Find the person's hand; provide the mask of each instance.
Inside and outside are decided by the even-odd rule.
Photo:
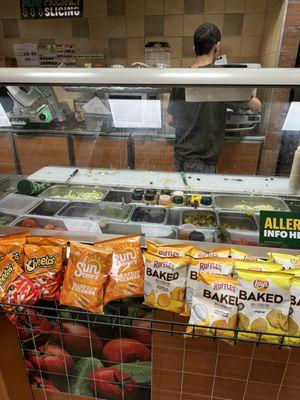
[[[252,97],[248,104],[250,109],[257,112],[261,110],[261,105],[262,107],[261,101],[256,97]]]
[[[173,126],[173,115],[171,114],[167,114],[166,121],[168,125]]]

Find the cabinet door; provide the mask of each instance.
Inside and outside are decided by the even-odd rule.
[[[218,162],[217,167],[217,173],[239,174],[254,175],[256,174],[260,154],[261,144],[260,142],[247,143],[225,142],[221,151]]]
[[[174,144],[172,141],[162,140],[134,140],[133,143],[134,147],[135,159],[135,170],[164,171],[175,171],[174,150]]]
[[[51,135],[47,136],[41,136],[17,135],[16,138],[17,150],[22,173],[25,174],[30,174],[43,167],[52,165],[59,166],[69,166],[69,156],[67,138],[68,137]]]
[[[128,168],[127,139],[113,139],[85,138],[73,137],[73,143],[76,166],[96,168],[107,168],[126,169]]]
[[[16,173],[16,169],[13,144],[11,134],[8,134],[4,133],[0,135],[0,173],[14,174]]]

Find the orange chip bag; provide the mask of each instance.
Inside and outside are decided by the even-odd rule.
[[[44,245],[40,246],[31,244],[26,244],[24,247],[24,270],[27,278],[31,280],[36,288],[40,291],[41,298],[45,300],[54,300],[58,299],[64,265],[63,264],[63,248],[59,246],[48,246]]]
[[[113,300],[118,300],[135,296],[143,296],[144,292],[144,265],[142,253],[140,247],[140,235],[131,235],[128,236],[102,242],[98,243],[101,245],[108,246],[113,249],[112,267],[109,276],[105,291],[104,305]]]
[[[162,245],[149,241],[147,241],[147,250],[151,253],[155,255],[157,255],[161,257],[182,257],[192,250],[194,246],[193,245],[183,244],[185,245],[179,244]]]
[[[6,238],[2,240],[0,240],[0,260],[1,260],[7,255],[11,255],[12,259],[20,266],[23,267],[24,259],[24,246],[26,242],[26,238],[22,237],[11,238]]]
[[[71,248],[69,261],[67,266],[60,297],[60,303],[68,306],[81,308],[93,312],[103,312],[104,286],[111,268],[112,258],[112,251],[109,247],[85,245],[79,243],[71,242],[70,247]]]
[[[195,258],[228,258],[230,255],[230,248],[226,249],[223,248],[217,249],[207,252],[198,248],[194,247],[186,254]]]
[[[58,237],[46,236],[30,236],[26,238],[27,245],[28,244],[39,245],[54,246],[58,246],[62,247],[63,251],[63,262],[65,261],[66,257],[67,242],[66,239]]]

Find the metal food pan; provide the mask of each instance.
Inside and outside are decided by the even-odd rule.
[[[3,197],[0,201],[0,211],[3,212],[13,214],[21,215],[25,214],[35,206],[41,203],[42,199],[30,196],[20,195],[11,193]]]
[[[292,212],[300,212],[300,198],[299,200],[287,199],[285,201],[286,204]]]
[[[213,204],[216,209],[227,209],[234,210],[249,211],[258,212],[262,210],[289,211],[288,206],[280,198],[268,196],[261,196],[239,195],[214,195],[213,198]]]
[[[135,223],[146,224],[156,224],[165,225],[168,219],[169,211],[166,207],[154,206],[144,206],[140,205],[142,206],[136,206],[131,216],[130,221]]]
[[[30,210],[29,212],[28,210],[28,214],[35,215],[50,217],[52,217],[62,209],[67,202],[51,200],[44,200],[44,201]]]
[[[226,230],[231,231],[258,231],[258,225],[254,216],[255,215],[248,215],[244,213],[236,212],[219,212],[218,215],[219,222],[221,226],[223,226]]]
[[[60,208],[60,209],[56,214],[56,215],[61,217],[80,218],[87,218],[92,215],[88,213],[95,207],[94,203],[90,202],[68,202],[65,206]]]
[[[122,205],[119,203],[107,203],[103,202],[98,204],[93,207],[87,212],[86,217],[96,219],[100,217],[109,221],[122,222],[128,222],[132,214],[134,206],[126,204]]]
[[[214,235],[214,239],[213,241],[217,243],[222,243],[239,245],[250,246],[259,246],[259,232],[242,231],[236,232],[238,231],[232,231],[228,233],[230,233],[230,237],[226,239],[223,234],[219,231],[215,231]]]
[[[56,230],[60,230],[67,231],[66,225],[64,223],[62,219],[47,217],[49,218],[43,217],[39,217],[31,215],[25,215],[21,217],[20,217],[11,224],[9,225],[12,226],[24,227],[27,229],[39,229]],[[27,226],[27,224],[25,224],[25,220],[30,220],[28,219],[35,221],[37,224],[37,226]],[[55,229],[55,227],[59,228],[62,228],[60,229]],[[54,227],[51,227],[51,225],[54,226]]]
[[[194,224],[196,228],[212,228],[216,227],[218,223],[217,218],[216,212],[212,210],[206,209],[191,209],[185,210],[187,209],[183,209],[181,210],[180,219],[180,225],[182,225],[188,223]],[[214,222],[211,224],[203,224],[203,225],[195,223],[191,221],[185,221],[185,218],[193,218],[193,216],[200,216],[207,215],[212,216]]]
[[[102,227],[101,228],[102,232],[108,234],[126,235],[131,234],[139,234],[148,237],[166,238],[175,239],[177,238],[177,229],[171,226],[161,226],[146,224],[142,224],[126,223],[128,224],[111,222]]]
[[[64,185],[53,185],[48,188],[39,195],[39,197],[44,198],[52,199],[54,198],[66,200],[91,201],[94,202],[100,201],[107,195],[109,190],[97,187],[89,186]],[[98,199],[88,198],[87,194],[90,193],[95,193],[94,192],[100,195],[96,198]],[[87,198],[83,198],[85,195]]]
[[[104,202],[123,203],[127,204],[132,202],[131,198],[133,191],[117,190],[111,190],[103,199]]]
[[[0,226],[8,226],[12,224],[17,218],[17,216],[12,214],[6,213],[4,213],[0,212]],[[7,221],[5,224],[5,220]]]

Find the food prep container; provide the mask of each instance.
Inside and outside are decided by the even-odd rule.
[[[91,210],[95,207],[94,203],[90,202],[91,203],[85,202],[70,202],[65,205],[65,206],[60,208],[56,215],[61,217],[80,218],[89,218],[92,214],[91,215]]]
[[[17,216],[10,214],[0,212],[0,226],[7,226],[11,224],[15,219],[16,221]]]
[[[103,199],[104,202],[123,203],[130,203],[131,201],[132,191],[115,190],[111,190]]]
[[[275,211],[289,211],[288,206],[280,199],[276,197],[268,196],[260,196],[238,195],[215,195],[213,198],[214,207],[217,209],[227,209],[234,210],[249,211],[258,212],[262,210]]]
[[[24,227],[27,229],[39,229],[56,230],[67,231],[66,225],[64,223],[62,219],[47,217],[49,218],[38,216],[38,217],[31,215],[25,215],[21,217],[20,217],[11,224],[9,225],[12,226]],[[28,220],[36,221],[37,225],[38,226],[27,226],[26,221],[28,222]]]
[[[289,208],[292,212],[300,212],[300,199],[298,200],[294,200],[290,199],[292,200],[285,200],[285,202]]]
[[[87,212],[86,217],[89,218],[96,219],[100,217],[108,220],[109,221],[124,222],[128,222],[130,216],[132,211],[133,207],[132,205],[123,205],[115,203],[106,203],[105,202],[95,205]]]
[[[0,192],[4,194],[12,193],[17,191],[17,187],[15,183],[11,181],[12,180],[8,177],[6,177],[6,178],[0,181]]]
[[[108,191],[109,190],[97,187],[86,186],[66,185],[55,185],[48,188],[38,196],[42,198],[55,199],[75,200],[82,201],[91,201],[95,202],[100,201],[107,195]]]
[[[44,201],[30,210],[27,214],[43,216],[47,216],[51,217],[55,215],[58,211],[62,209],[67,202],[60,201],[44,200]]]
[[[186,210],[181,210],[180,223],[180,225],[187,224],[193,224],[196,228],[203,227],[216,227],[217,225],[217,220],[216,213],[212,210],[204,209],[197,209],[193,210],[189,209],[188,210],[184,209]]]
[[[223,234],[219,231],[215,231],[214,234],[214,242],[218,243],[222,243],[239,245],[252,246],[256,246],[260,245],[259,242],[259,232],[242,231],[236,232],[238,231],[230,231],[230,238],[226,239]]]
[[[26,212],[42,202],[42,200],[38,198],[30,196],[20,195],[11,193],[6,196],[0,200],[0,211],[19,215],[26,214]]]
[[[108,223],[103,227],[101,227],[102,232],[106,234],[126,235],[131,234],[139,234],[147,237],[151,237],[177,239],[177,229],[173,227],[163,226],[152,225],[148,224],[118,223],[110,222],[112,223]]]
[[[166,224],[166,222],[168,218],[168,209],[163,207],[158,206],[152,207],[154,206],[137,206],[134,210],[131,217],[131,221],[134,222],[138,222],[142,224],[148,223],[153,224]]]
[[[218,216],[221,227],[222,225],[226,230],[231,231],[258,231],[258,226],[255,218],[254,215],[248,215],[244,213],[236,212],[219,212]]]

